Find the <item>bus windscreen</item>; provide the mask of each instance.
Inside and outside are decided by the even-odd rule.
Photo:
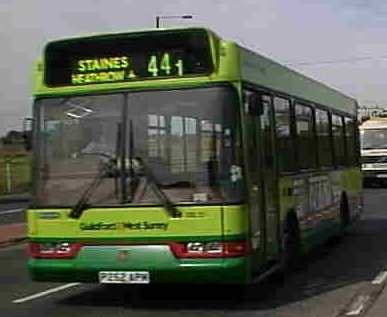
[[[148,79],[154,79],[208,74],[212,72],[213,66],[208,34],[205,30],[195,30],[164,31],[118,34],[58,41],[49,44],[45,51],[45,70],[44,77],[46,86],[51,87],[120,82]]]

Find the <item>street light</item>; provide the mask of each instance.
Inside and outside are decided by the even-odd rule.
[[[160,26],[160,20],[163,19],[191,19],[194,17],[191,15],[183,15],[179,16],[175,15],[170,15],[168,16],[156,16],[156,28],[159,28]]]

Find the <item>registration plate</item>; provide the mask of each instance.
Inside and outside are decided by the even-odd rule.
[[[377,174],[377,178],[387,178],[387,174]]]
[[[98,273],[99,281],[100,283],[111,284],[150,284],[150,276],[149,272],[143,271],[136,271],[132,272],[124,271],[101,271]]]

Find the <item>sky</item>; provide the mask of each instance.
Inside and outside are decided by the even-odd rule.
[[[387,106],[387,1],[376,0],[204,0],[12,0],[0,0],[0,136],[5,134],[9,129],[21,130],[24,117],[31,116],[32,102],[32,77],[34,62],[40,57],[46,41],[85,34],[109,32],[127,31],[155,27],[155,15],[172,15],[193,14],[193,20],[165,20],[161,22],[163,27],[182,26],[207,26],[225,39],[234,40],[246,47],[258,52],[356,98],[361,105],[374,105]]]

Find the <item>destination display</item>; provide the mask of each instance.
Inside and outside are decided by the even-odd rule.
[[[176,31],[132,33],[67,40],[55,42],[48,45],[45,51],[45,69],[44,80],[46,85],[51,87],[62,86],[121,82],[148,79],[154,79],[208,74],[213,71],[213,66],[208,36],[204,30],[186,30],[182,31]]]

